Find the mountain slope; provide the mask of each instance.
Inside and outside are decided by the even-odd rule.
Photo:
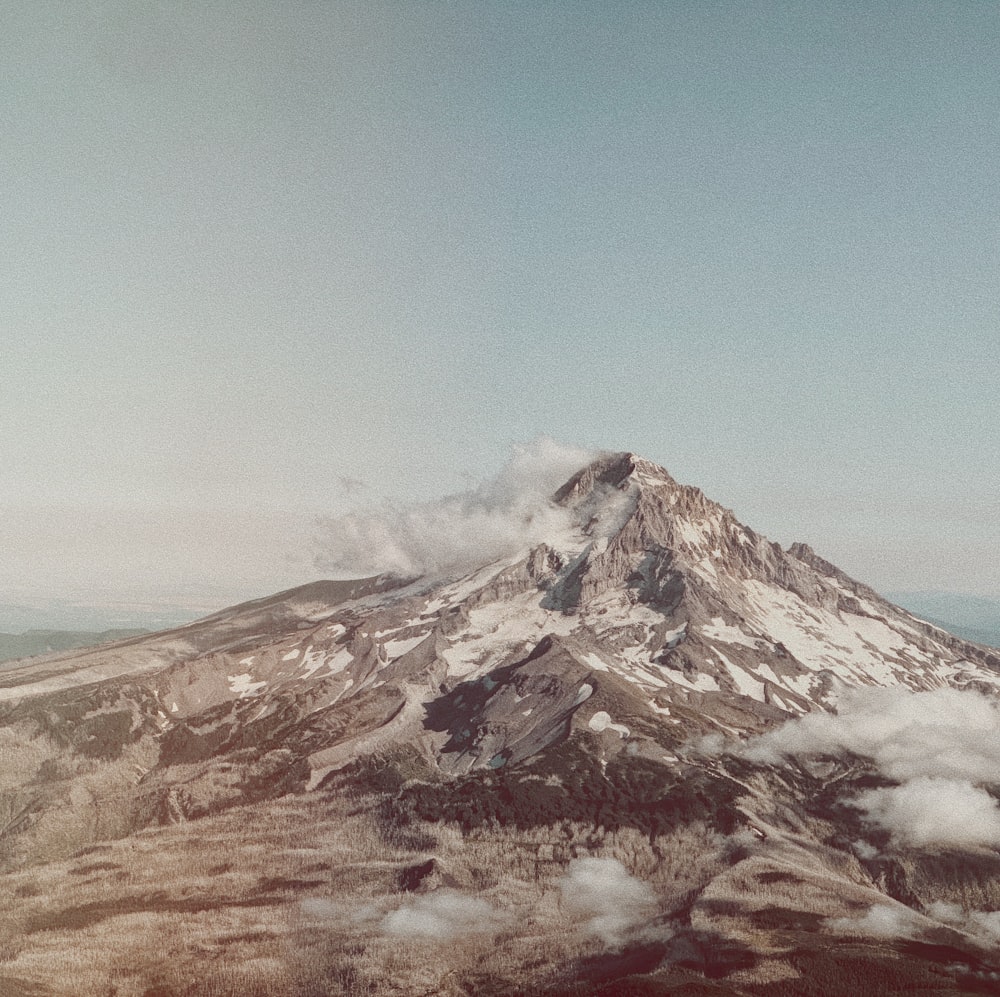
[[[167,993],[311,993],[622,992],[623,980],[640,976],[655,993],[690,985],[708,992],[762,994],[864,991],[809,988],[830,937],[866,937],[848,955],[860,972],[942,993],[974,992],[993,971],[988,936],[969,911],[1000,907],[1000,867],[987,830],[960,840],[907,836],[889,819],[899,794],[940,775],[932,769],[900,777],[872,741],[845,740],[811,722],[834,708],[847,725],[863,689],[889,698],[875,720],[916,704],[990,703],[997,692],[1000,655],[913,618],[799,544],[782,551],[701,493],[633,454],[611,454],[581,469],[552,498],[563,527],[543,543],[458,577],[320,582],[225,611],[189,626],[93,651],[52,656],[0,674],[0,735],[6,767],[0,787],[0,864],[12,911],[4,925],[11,957],[0,965],[0,982],[41,993]],[[109,978],[99,939],[126,938],[129,955]],[[148,934],[154,924],[175,934],[175,958],[165,961]],[[982,809],[977,784],[937,786]],[[410,963],[393,963],[392,948],[402,946]],[[136,849],[156,874],[135,865]]]

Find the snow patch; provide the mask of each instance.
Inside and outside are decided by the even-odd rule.
[[[713,649],[732,677],[739,693],[760,702],[764,702],[764,694],[765,684],[743,668],[735,664],[717,649]]]
[[[753,580],[745,582],[745,591],[754,616],[754,627],[782,644],[802,664],[812,670],[828,669],[849,685],[895,685],[915,680],[920,673],[913,665],[924,667],[934,664],[934,659],[881,619],[872,619],[850,613],[838,613],[809,605],[791,592]]]
[[[393,660],[400,657],[421,643],[428,634],[422,633],[414,637],[386,642],[383,646],[386,653],[389,659]]]
[[[626,738],[630,736],[630,730],[627,726],[614,723],[610,715],[605,711],[597,711],[590,719],[588,725],[591,730],[599,733],[607,730],[611,730],[619,734],[622,738]]]
[[[329,675],[337,674],[343,671],[354,659],[352,655],[345,649],[341,649],[331,658],[327,659],[327,663],[329,667]]]
[[[520,651],[535,645],[545,633],[550,633],[564,636],[573,632],[579,625],[579,618],[551,612],[540,607],[541,594],[537,591],[526,593],[516,598],[470,610],[468,628],[451,637],[450,645],[441,653],[448,664],[449,676],[465,677],[479,670],[485,671],[514,651]]]
[[[353,658],[345,649],[339,649],[331,655],[328,650],[315,649],[311,646],[307,648],[301,664],[303,671],[303,678],[309,678],[324,666],[329,666],[329,674],[334,674],[343,670]]]
[[[231,675],[227,676],[229,683],[231,692],[237,694],[242,698],[248,697],[259,694],[262,689],[266,687],[268,683],[265,681],[254,682],[251,673],[244,673],[239,675]]]
[[[760,642],[737,627],[726,624],[722,617],[714,617],[711,622],[700,627],[700,631],[703,636],[711,640],[715,640],[730,644],[740,645],[756,649]]]
[[[704,673],[699,673],[693,680],[679,672],[668,670],[663,673],[674,683],[689,689],[702,692],[719,691],[720,687],[715,677]]]

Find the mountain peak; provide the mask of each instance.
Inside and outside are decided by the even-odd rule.
[[[631,482],[649,485],[667,485],[678,487],[677,483],[664,468],[647,459],[630,452],[614,452],[602,454],[571,477],[555,494],[554,499],[561,504],[566,504],[583,495],[589,494],[600,485],[623,489]]]
[[[631,452],[604,454],[580,470],[554,494],[556,503],[573,509],[584,532],[596,539],[606,537],[609,545],[633,555],[667,549],[675,554],[694,553],[699,557],[726,542],[721,534],[738,525],[730,512],[708,498],[696,487],[679,484],[663,467]]]

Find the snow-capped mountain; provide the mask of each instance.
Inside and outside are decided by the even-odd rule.
[[[822,945],[841,936],[860,975],[911,982],[912,972],[939,973],[942,994],[991,980],[991,903],[1000,904],[1000,817],[994,843],[987,760],[965,779],[971,746],[950,768],[899,768],[884,745],[918,756],[917,746],[960,727],[996,739],[991,705],[1000,685],[1000,655],[915,618],[798,543],[785,551],[655,464],[631,454],[610,454],[583,467],[551,497],[559,529],[526,549],[460,574],[315,583],[219,613],[188,626],[98,649],[37,659],[0,673],[4,890],[17,899],[8,927],[13,956],[0,963],[0,984],[40,993],[105,993],[112,977],[99,960],[100,939],[123,933],[133,953],[113,978],[121,993],[228,993],[250,960],[258,993],[619,993],[632,976],[652,987],[706,986],[704,993],[787,994],[889,992],[805,987],[823,969]],[[896,812],[909,799],[916,828],[934,790],[969,808],[977,833],[915,833]],[[155,923],[178,933],[176,960],[148,948]],[[388,947],[405,943],[414,967],[393,965]],[[149,856],[160,883],[134,868],[135,849]],[[202,984],[178,982],[214,966]]]

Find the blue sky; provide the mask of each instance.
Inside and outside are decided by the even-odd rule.
[[[639,451],[733,509],[746,522],[783,543],[802,538],[845,569],[883,589],[956,589],[1000,598],[1000,456],[998,446],[1000,163],[1000,6],[968,3],[458,2],[14,1],[4,14],[0,207],[6,288],[0,298],[0,467],[4,592],[207,593],[219,600],[263,593],[314,576],[307,549],[311,518],[383,497],[429,499],[495,473],[514,443],[546,434],[572,444]]]

